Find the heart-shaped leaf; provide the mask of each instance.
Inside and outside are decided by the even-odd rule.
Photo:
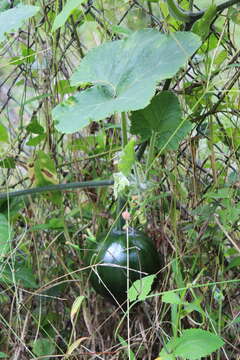
[[[145,29],[134,32],[126,39],[104,43],[104,44],[90,51],[81,62],[79,69],[75,72],[70,80],[72,86],[89,83],[94,85],[94,86],[78,93],[57,106],[53,110],[53,117],[56,123],[56,128],[60,131],[66,133],[72,133],[81,129],[87,125],[92,121],[98,121],[117,112],[123,112],[136,110],[145,108],[149,103],[154,94],[156,85],[160,81],[174,76],[201,44],[199,37],[191,32],[176,32],[169,35],[160,33],[154,29]]]

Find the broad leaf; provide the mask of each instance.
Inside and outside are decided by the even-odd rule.
[[[135,161],[135,153],[134,148],[135,144],[135,140],[132,138],[124,148],[121,156],[120,161],[118,165],[119,171],[123,173],[127,177],[130,173],[133,165]]]
[[[180,357],[181,359],[194,360],[207,356],[211,354],[225,344],[220,337],[210,332],[199,329],[190,329],[183,331],[181,336],[170,340],[166,345],[167,353],[164,348],[160,353],[160,358],[166,359],[166,357],[169,354],[173,355],[176,357]]]
[[[36,6],[26,5],[20,5],[12,9],[10,9],[0,13],[0,42],[4,40],[6,32],[7,33],[13,32],[19,29],[28,19],[36,14],[40,9],[40,8]]]
[[[72,86],[90,83],[94,86],[78,93],[62,103],[56,106],[53,110],[53,117],[56,123],[56,128],[60,131],[66,133],[72,133],[81,129],[87,125],[92,121],[98,121],[117,112],[123,112],[136,110],[144,108],[148,105],[154,94],[157,83],[163,80],[174,76],[181,67],[185,64],[188,59],[197,49],[200,45],[200,40],[198,36],[192,33],[180,32],[173,33],[169,35],[159,33],[156,29],[144,29],[135,32],[126,39],[104,43],[104,44],[90,51],[81,62],[79,69],[75,72],[70,80]]]
[[[57,15],[54,21],[52,28],[52,32],[56,31],[59,28],[64,25],[68,18],[78,6],[80,6],[82,3],[86,1],[87,0],[67,0],[67,1],[61,12]]]
[[[192,127],[191,123],[187,121],[182,122],[182,115],[180,105],[177,97],[169,91],[164,91],[154,97],[149,105],[144,109],[133,112],[131,116],[131,128],[130,130],[132,134],[140,135],[143,141],[149,139],[153,132],[158,132],[157,143],[158,147],[171,150],[176,150],[179,144],[191,129]]]

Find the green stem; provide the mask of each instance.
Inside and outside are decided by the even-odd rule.
[[[156,132],[153,132],[150,139],[149,151],[148,155],[147,164],[147,176],[148,178],[148,173],[151,167],[151,165],[154,159],[154,153],[156,138]]]
[[[123,217],[122,218],[122,213],[125,208],[126,204],[127,201],[125,197],[121,196],[117,199],[117,217],[116,227],[117,231],[122,231],[124,224],[125,226],[125,221]]]
[[[167,4],[171,15],[178,20],[182,21],[186,23],[192,23],[192,24],[197,20],[199,19],[205,14],[206,10],[202,10],[197,12],[187,11],[186,11],[179,6],[176,2],[176,0],[167,0]],[[222,11],[234,5],[239,3],[239,0],[229,0],[227,1],[222,3],[218,5],[217,6],[217,12]]]
[[[124,148],[127,144],[128,140],[127,133],[127,117],[125,112],[122,112],[121,122],[122,138],[122,148]]]
[[[190,12],[192,11],[187,11],[183,9],[177,4],[175,0],[167,0],[167,4],[169,9],[170,14],[176,19],[183,22],[187,23],[193,20],[193,19],[197,19],[203,16],[204,12],[205,11],[200,11],[196,13]]]
[[[98,181],[93,181],[77,182],[62,184],[50,185],[22,190],[15,191],[11,192],[0,193],[0,200],[2,199],[6,199],[16,197],[29,195],[33,195],[39,193],[47,192],[60,191],[64,191],[69,189],[82,188],[99,187],[110,186],[114,184],[114,180],[100,180]]]

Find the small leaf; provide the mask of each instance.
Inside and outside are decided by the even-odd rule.
[[[149,293],[151,292],[152,285],[156,275],[148,275],[150,276],[146,276],[141,279],[134,281],[134,282],[131,286],[128,293],[128,297],[130,302],[137,300],[144,301]]]
[[[71,344],[68,349],[65,357],[68,357],[68,355],[71,355],[75,349],[79,348],[77,347],[85,340],[90,338],[88,337],[83,337],[81,338],[80,338],[75,341],[73,341],[75,342]]]
[[[12,169],[16,167],[15,160],[13,157],[6,157],[6,158],[0,161],[0,167],[8,169]]]
[[[26,266],[23,262],[19,262],[21,263],[16,264],[16,267],[14,267],[14,277],[13,274],[13,270],[9,265],[5,265],[4,269],[1,272],[1,274],[0,281],[5,283],[16,284],[28,289],[35,289],[38,287],[36,283],[35,277],[34,277],[32,268],[28,266]]]
[[[35,161],[34,162],[34,168],[35,182],[36,186],[42,186],[50,184],[57,184],[58,182],[57,175],[54,162],[50,157],[50,156],[41,150],[37,152]]]
[[[27,131],[31,133],[39,135],[44,133],[44,129],[39,123],[36,118],[35,116],[26,128]]]
[[[235,24],[240,25],[240,13],[239,9],[231,8],[230,15],[231,15],[231,19]]]
[[[224,343],[220,337],[208,331],[203,330],[199,329],[187,329],[189,330],[183,330],[181,337],[173,338],[166,344],[166,351],[164,348],[159,355],[165,359],[170,354],[173,356],[178,357],[189,360],[196,360],[209,355],[220,348]]]
[[[52,32],[56,31],[56,30],[64,25],[68,18],[78,6],[79,6],[84,2],[87,0],[67,0],[67,1],[61,12],[57,15],[54,21],[52,28]]]
[[[114,195],[115,199],[117,199],[119,194],[120,194],[124,191],[126,187],[130,185],[130,183],[126,176],[119,172],[120,173],[115,173],[113,174],[114,182]]]
[[[130,355],[129,360],[136,360],[136,358],[133,351],[132,352],[131,348],[129,352],[128,349],[129,351],[128,347],[128,343],[119,335],[118,334],[118,339],[119,339],[121,344],[124,348],[125,352]]]
[[[0,142],[7,143],[8,143],[9,139],[8,136],[8,132],[5,126],[1,123],[0,124]]]
[[[26,144],[26,145],[31,146],[37,146],[39,144],[44,140],[45,140],[46,136],[45,134],[40,134],[40,135],[30,138]]]
[[[216,5],[213,4],[209,6],[202,17],[193,24],[192,30],[195,34],[199,35],[204,40],[207,35],[208,35],[210,30],[210,26],[216,14],[217,10],[217,9]]]
[[[0,13],[0,42],[4,40],[6,32],[7,33],[13,32],[19,29],[23,24],[26,21],[31,17],[35,15],[40,9],[40,8],[36,6],[26,5],[18,5],[18,6],[12,9],[10,9]]]
[[[240,256],[239,256],[237,257],[236,257],[232,260],[230,262],[226,269],[226,271],[227,271],[235,267],[236,267],[240,266]]]
[[[5,353],[4,352],[0,352],[0,358],[5,359],[9,358],[9,356]]]
[[[10,250],[11,238],[12,237],[11,232],[11,228],[9,223],[6,217],[2,214],[0,214],[0,260],[5,256],[7,255]]]
[[[37,356],[44,356],[44,357],[45,360],[49,360],[51,358],[49,357],[45,357],[47,355],[53,355],[55,351],[55,346],[53,343],[53,342],[46,338],[42,338],[37,340],[33,343],[33,353]]]
[[[74,318],[78,312],[85,297],[83,296],[78,296],[75,300],[73,304],[71,310],[71,314],[70,314],[72,325],[74,322]]]
[[[166,303],[173,304],[181,304],[183,303],[180,297],[174,292],[170,292],[169,290],[169,292],[164,294],[162,297],[162,301]]]
[[[123,173],[127,177],[130,173],[133,165],[135,161],[135,153],[134,149],[135,143],[135,139],[132,138],[124,148],[121,156],[120,161],[118,165],[119,171]]]

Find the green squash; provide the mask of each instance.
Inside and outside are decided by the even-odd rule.
[[[116,301],[121,304],[127,299],[127,264],[126,235],[125,231],[114,230],[110,233],[101,235],[94,244],[89,252],[88,260],[88,264],[93,265],[97,275],[92,269],[90,275],[90,280],[95,291],[112,302],[116,304]],[[129,274],[130,286],[135,281],[146,275],[154,274],[160,270],[163,264],[159,255],[151,239],[144,234],[131,229],[129,232]],[[108,265],[100,265],[98,264],[110,264]],[[145,274],[138,273],[140,272]]]

